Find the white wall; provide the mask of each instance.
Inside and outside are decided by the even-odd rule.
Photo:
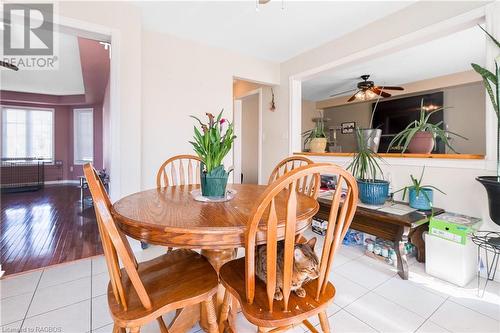
[[[233,77],[237,77],[273,85],[279,83],[279,65],[273,63],[239,55],[225,50],[209,47],[161,33],[144,31],[142,37],[142,151],[142,188],[153,188],[156,171],[159,165],[170,156],[183,153],[192,153],[192,148],[188,141],[192,139],[195,122],[189,115],[204,117],[206,112],[218,113],[221,109],[225,110],[225,117],[232,119],[233,99]],[[230,159],[225,163],[229,166],[233,163]],[[272,113],[264,110],[264,114]]]

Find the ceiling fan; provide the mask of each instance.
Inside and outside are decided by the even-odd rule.
[[[357,88],[352,89],[331,95],[329,96],[332,97],[345,94],[345,93],[357,90],[357,92],[346,101],[351,102],[355,100],[362,101],[372,99],[378,96],[386,98],[392,95],[383,90],[397,90],[401,91],[405,88],[397,86],[376,86],[373,81],[368,81],[370,75],[365,74],[360,76],[363,81],[357,83]]]
[[[19,69],[17,66],[12,64],[8,62],[2,61],[0,59],[0,66],[3,67],[16,71],[20,70]]]

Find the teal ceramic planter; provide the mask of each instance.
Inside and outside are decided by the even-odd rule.
[[[202,170],[200,175],[201,185],[201,189],[203,197],[218,198],[225,197],[228,178],[229,173],[225,171],[222,165],[212,170],[209,174],[203,171]],[[201,169],[203,170],[203,166]]]
[[[409,189],[409,203],[410,207],[415,208],[421,210],[429,210],[432,208],[433,200],[433,190],[428,188],[421,189],[417,196],[417,192],[414,187],[410,188]],[[424,194],[425,191],[425,196]]]
[[[389,194],[389,182],[383,180],[367,181],[359,179],[357,180],[359,192],[359,197],[362,203],[373,205],[383,205],[387,199]]]

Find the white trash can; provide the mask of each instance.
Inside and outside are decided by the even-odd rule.
[[[477,275],[477,246],[468,238],[464,245],[457,243],[435,236],[429,234],[425,234],[425,240],[426,258],[425,267],[426,273],[441,279],[463,287],[467,285]]]

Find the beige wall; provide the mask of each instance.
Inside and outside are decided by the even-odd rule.
[[[486,93],[482,83],[476,83],[457,87],[449,88],[444,91],[444,105],[452,108],[445,110],[444,121],[450,131],[458,133],[468,138],[468,140],[452,137],[451,144],[456,151],[460,153],[481,154],[486,154],[485,126],[486,104]]]
[[[142,126],[143,130],[142,141],[142,162],[143,188],[153,187],[157,167],[171,155],[194,152],[188,141],[192,139],[195,122],[189,115],[194,115],[204,118],[206,112],[217,113],[222,109],[226,110],[224,116],[232,120],[233,100],[233,77],[245,77],[251,81],[277,83],[279,74],[279,65],[269,62],[243,56],[224,50],[205,46],[169,35],[145,30],[142,35],[142,54],[144,66],[142,72]],[[232,153],[229,153],[225,161],[227,168],[233,164]]]
[[[243,183],[250,184],[258,184],[258,123],[259,101],[259,94],[254,94],[247,97],[242,98],[242,109],[241,146],[242,155],[241,158],[241,171],[243,175]]]
[[[371,103],[355,103],[357,104],[339,106],[325,109],[325,117],[330,119],[327,123],[327,128],[332,127],[340,128],[341,124],[345,122],[356,122],[356,126],[362,128],[368,128],[371,114]],[[342,134],[339,128],[337,132],[337,144],[342,147],[342,152],[352,152],[356,151],[356,145],[355,134]]]

